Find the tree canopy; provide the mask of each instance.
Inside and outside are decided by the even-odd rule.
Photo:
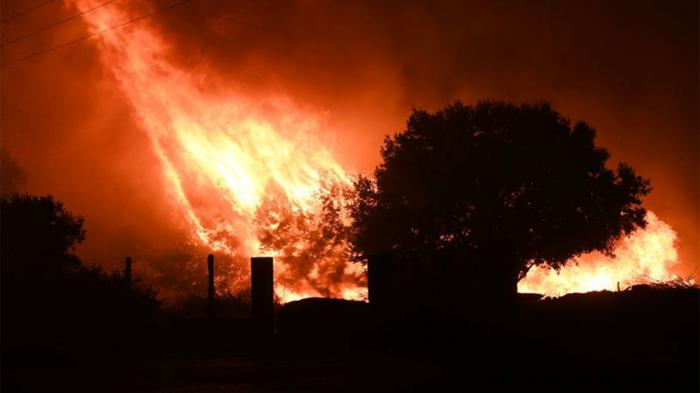
[[[386,251],[427,252],[449,251],[463,256],[464,260],[496,275],[513,290],[530,267],[536,264],[545,264],[557,268],[573,256],[594,251],[611,252],[618,237],[646,224],[641,198],[650,192],[649,181],[637,175],[629,165],[620,163],[614,171],[606,166],[610,154],[603,148],[595,145],[595,129],[582,121],[574,124],[551,108],[549,104],[517,105],[501,102],[483,101],[471,106],[458,102],[434,113],[414,109],[403,132],[386,137],[381,151],[382,161],[374,173],[374,178],[360,177],[356,184],[356,195],[352,210],[354,222],[353,240],[356,251],[365,255]]]
[[[80,263],[74,253],[74,247],[85,239],[84,220],[81,216],[75,216],[64,208],[63,204],[50,196],[15,195],[2,197],[0,207],[1,225],[0,229],[2,262],[3,272],[12,271],[51,273],[71,266],[77,267]]]

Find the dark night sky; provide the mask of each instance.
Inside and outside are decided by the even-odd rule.
[[[138,23],[154,24],[174,47],[173,61],[207,76],[204,83],[232,85],[252,95],[277,92],[326,115],[333,132],[321,136],[344,166],[354,172],[369,172],[379,160],[379,147],[384,135],[401,130],[412,106],[436,109],[457,98],[469,103],[486,97],[521,102],[547,101],[573,120],[584,120],[598,129],[598,143],[610,149],[613,163],[627,161],[642,175],[651,179],[654,190],[644,203],[680,233],[683,273],[700,277],[698,269],[700,212],[698,104],[698,5],[696,1],[611,1],[346,2],[336,1],[237,2],[198,0]],[[139,249],[144,253],[163,253],[180,233],[168,208],[149,202],[163,194],[156,160],[126,101],[99,58],[94,42],[89,40],[3,68],[1,142],[27,172],[29,192],[54,194],[71,209],[87,216],[88,240],[81,252],[89,260],[105,263],[121,259],[121,248]],[[78,20],[4,48],[4,62],[85,34],[85,25]],[[77,12],[58,1],[3,25],[4,41]],[[2,0],[4,18],[28,7],[28,1]]]

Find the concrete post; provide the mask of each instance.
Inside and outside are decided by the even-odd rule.
[[[368,299],[370,304],[377,305],[386,304],[391,296],[390,281],[391,265],[390,267],[391,255],[388,253],[368,255],[367,276],[368,274]]]
[[[208,294],[207,301],[208,299],[207,307],[208,317],[213,319],[214,313],[214,300],[215,296],[214,277],[214,257],[211,253],[208,256]]]
[[[273,291],[273,257],[251,257],[251,281],[252,303],[252,317],[257,324],[264,330],[271,333],[273,329]]]

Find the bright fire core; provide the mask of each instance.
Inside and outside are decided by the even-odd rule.
[[[597,253],[583,255],[568,262],[566,266],[558,272],[538,266],[532,269],[518,285],[518,292],[540,293],[549,296],[560,296],[566,293],[624,289],[635,284],[654,282],[665,282],[680,279],[670,271],[679,261],[676,247],[677,235],[670,226],[662,221],[652,212],[647,212],[647,225],[645,229],[638,229],[629,236],[621,239],[614,251],[615,257],[610,257]]]
[[[216,252],[231,256],[233,263],[245,263],[248,256],[261,254],[255,215],[264,200],[270,198],[280,200],[293,211],[308,212],[319,209],[317,192],[330,184],[349,184],[351,178],[317,138],[321,133],[317,116],[301,109],[291,101],[280,97],[259,98],[236,91],[205,85],[208,78],[195,70],[186,70],[171,60],[171,51],[165,37],[142,21],[100,35],[98,39],[103,63],[112,73],[132,107],[141,126],[148,134],[153,150],[161,161],[164,181],[177,208],[189,223],[194,241]],[[610,289],[645,280],[667,280],[675,278],[668,269],[678,262],[674,230],[650,213],[648,229],[636,232],[620,244],[617,261],[594,255],[582,256],[558,273],[534,268],[519,285],[519,291],[559,295],[570,292]],[[277,283],[276,292],[286,301],[302,297],[322,295],[362,300],[366,294],[362,268],[349,262],[323,270],[324,260],[317,260],[313,268],[285,284]],[[83,15],[92,33],[118,25],[135,16],[115,5],[96,9]],[[275,264],[276,277],[299,274],[298,270]],[[98,3],[91,0],[74,0],[80,10],[92,9]],[[320,272],[328,270],[335,272],[325,278]],[[318,291],[320,281],[326,291]]]

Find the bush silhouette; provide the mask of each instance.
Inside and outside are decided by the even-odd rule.
[[[4,366],[9,365],[104,360],[113,360],[140,352],[152,333],[161,306],[153,291],[137,283],[130,283],[119,273],[107,274],[97,267],[83,266],[74,252],[74,246],[84,239],[83,219],[65,210],[62,204],[49,196],[14,195],[1,200],[2,230],[2,242],[0,252],[2,260],[2,340]]]
[[[16,194],[6,197],[2,197],[0,201],[1,221],[1,237],[2,269],[3,275],[14,274],[54,275],[69,268],[75,268],[79,266],[79,261],[73,252],[75,246],[85,239],[85,231],[83,227],[83,218],[66,211],[61,202],[57,201],[51,196],[37,196]]]

